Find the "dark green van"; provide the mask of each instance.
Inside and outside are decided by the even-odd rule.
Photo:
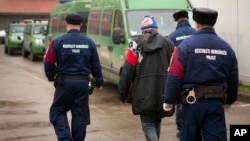
[[[45,47],[47,48],[50,41],[54,39],[67,32],[66,30],[65,21],[65,16],[70,13],[75,13],[79,14],[83,17],[82,26],[80,30],[83,34],[86,34],[87,26],[87,21],[90,7],[92,0],[76,0],[72,1],[68,0],[61,0],[61,3],[60,3],[53,8],[50,14],[50,16],[46,35],[45,40]]]
[[[23,38],[23,34],[25,27],[26,24],[22,22],[16,21],[12,21],[14,22],[10,23],[5,31],[6,31],[5,39],[4,43],[5,49],[4,48],[5,52],[5,53],[10,55],[14,54],[15,51],[21,51],[22,47]]]
[[[65,22],[65,16],[69,13],[78,13],[84,17],[83,24],[81,32],[86,35],[93,39],[96,44],[102,67],[102,71],[105,78],[106,79],[116,84],[118,84],[120,77],[120,73],[122,69],[125,59],[126,52],[131,39],[141,34],[140,28],[143,16],[148,15],[154,16],[158,24],[159,32],[163,35],[167,36],[171,32],[175,30],[176,24],[172,16],[172,14],[178,10],[185,10],[190,11],[191,15],[192,5],[189,0],[159,0],[155,1],[149,0],[77,0],[73,1],[67,0],[61,0],[64,1],[71,1],[61,4],[59,4],[53,8],[50,17],[45,43],[47,48],[50,41],[63,34],[66,33]]]
[[[33,20],[28,22],[27,23],[24,32],[23,37],[22,54],[23,57],[26,58],[30,55],[32,61],[36,61],[38,58],[42,58],[45,52],[45,47],[44,40],[45,38],[44,33],[46,30],[48,22],[46,21],[37,20]]]
[[[128,45],[131,39],[141,34],[141,21],[143,16],[147,15],[154,16],[157,22],[159,31],[162,35],[167,36],[171,32],[175,30],[176,24],[172,16],[176,10],[185,10],[190,11],[191,15],[192,6],[189,0],[159,0],[155,1],[151,0],[93,0],[91,4],[91,8],[89,14],[87,30],[87,35],[95,41],[98,51],[102,67],[102,71],[105,78],[110,81],[118,84],[121,70],[123,66]]]

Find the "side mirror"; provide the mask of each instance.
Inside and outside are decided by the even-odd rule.
[[[22,40],[22,39],[19,35],[17,38],[18,40]]]
[[[116,45],[117,44],[125,43],[125,38],[123,30],[122,30],[119,28],[114,28],[113,31],[113,41]]]

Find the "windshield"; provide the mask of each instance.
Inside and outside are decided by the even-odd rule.
[[[33,28],[33,34],[43,34],[44,32],[45,30],[46,32],[47,25],[35,25]]]
[[[12,26],[10,30],[11,33],[23,33],[25,28],[25,25],[14,25],[16,26]]]
[[[141,21],[144,16],[147,15],[153,16],[157,22],[158,28],[159,33],[163,35],[164,36],[168,36],[168,34],[175,30],[176,26],[176,23],[173,18],[173,13],[177,11],[175,10],[168,10],[162,9],[164,10],[149,10],[133,11],[129,11],[127,12],[128,26],[129,35],[132,36],[136,36],[141,34]],[[190,15],[192,14],[190,10],[189,12],[189,17],[193,17]],[[192,22],[191,25],[193,25]],[[190,21],[191,23],[191,20]]]

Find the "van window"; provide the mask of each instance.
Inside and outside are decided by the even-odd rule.
[[[114,27],[112,28],[118,28],[122,30],[123,32],[124,30],[124,24],[122,14],[120,10],[116,10],[115,15],[114,23]]]
[[[112,39],[114,44],[120,44],[125,42],[125,38],[124,25],[122,13],[120,10],[116,10],[115,13],[113,28],[113,37]]]
[[[82,32],[86,33],[87,29],[87,24],[88,16],[88,12],[79,12],[78,14],[82,16],[83,19],[81,29],[80,27],[80,32]]]
[[[33,34],[43,34],[41,33],[41,29],[42,27],[45,31],[46,28],[46,25],[35,25],[33,28]]]
[[[65,22],[65,18],[67,14],[62,14],[60,17],[59,23],[59,27],[58,32],[61,33],[66,33],[67,31]]]
[[[88,33],[93,34],[98,34],[99,32],[100,19],[101,11],[99,10],[95,10],[91,11],[89,19],[88,27],[89,25],[88,29]]]
[[[172,16],[172,14],[176,11],[172,10],[168,10],[162,9],[164,10],[160,10],[156,9],[158,10],[147,10],[133,11],[129,11],[127,12],[128,24],[128,31],[130,36],[136,36],[141,34],[141,22],[142,18],[146,15],[149,15],[154,17],[156,21],[158,26],[158,30],[162,35],[166,36],[175,29],[176,25],[176,24]]]
[[[51,29],[51,33],[57,33],[57,26],[59,22],[59,16],[54,16],[53,18],[52,16],[50,23]]]
[[[111,32],[111,27],[112,19],[113,11],[111,10],[105,10],[103,13],[102,19],[101,34],[101,35],[106,36],[110,36]]]
[[[24,32],[25,26],[23,25],[15,25],[11,27],[10,32],[13,33],[20,33]]]

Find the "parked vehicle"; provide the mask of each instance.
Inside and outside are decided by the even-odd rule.
[[[4,39],[6,35],[6,34],[5,30],[0,30],[0,44],[4,44]]]
[[[102,71],[105,78],[106,79],[116,84],[118,84],[120,77],[120,73],[122,69],[125,59],[126,52],[131,39],[141,34],[141,21],[143,16],[147,15],[154,16],[158,24],[159,32],[163,35],[167,36],[171,32],[175,30],[176,24],[172,16],[172,14],[178,10],[188,10],[192,15],[192,5],[189,0],[157,0],[157,2],[150,0],[78,0],[69,2],[65,2],[68,0],[61,0],[63,4],[60,4],[54,7],[50,15],[50,18],[48,26],[48,30],[45,43],[47,48],[50,41],[63,34],[67,32],[64,24],[65,20],[65,16],[69,13],[77,13],[82,15],[84,19],[82,29],[81,27],[81,32],[89,37],[93,39],[96,44],[102,67]]]
[[[172,16],[173,13],[177,10],[188,10],[191,14],[192,7],[191,3],[187,0],[158,0],[157,1],[148,0],[93,0],[91,4],[88,21],[87,31],[87,35],[95,41],[98,51],[102,67],[103,74],[106,79],[116,84],[118,84],[120,77],[120,73],[122,69],[124,62],[127,48],[129,43],[132,38],[137,36],[141,34],[141,21],[143,16],[147,15],[154,16],[157,22],[158,26],[159,33],[166,36],[171,32],[175,30],[176,24]]]
[[[22,54],[23,57],[26,58],[30,55],[32,61],[36,61],[39,57],[42,58],[45,52],[45,46],[44,41],[45,37],[44,33],[46,30],[48,22],[47,21],[35,20],[34,20],[32,21],[27,22],[24,32],[23,37]]]
[[[6,34],[4,43],[5,49],[4,48],[5,52],[5,53],[10,55],[14,54],[15,51],[21,51],[22,47],[23,38],[23,34],[25,27],[26,24],[22,22],[18,21],[12,21],[14,22],[10,23],[5,31],[6,31]]]
[[[83,34],[86,34],[87,26],[87,22],[89,11],[90,5],[92,0],[77,0],[73,1],[67,0],[60,0],[61,3],[55,6],[52,10],[50,14],[50,16],[45,41],[45,47],[47,48],[50,41],[56,38],[65,33],[66,33],[65,20],[65,16],[70,13],[75,13],[80,14],[83,18],[82,26],[81,29],[80,29]]]

